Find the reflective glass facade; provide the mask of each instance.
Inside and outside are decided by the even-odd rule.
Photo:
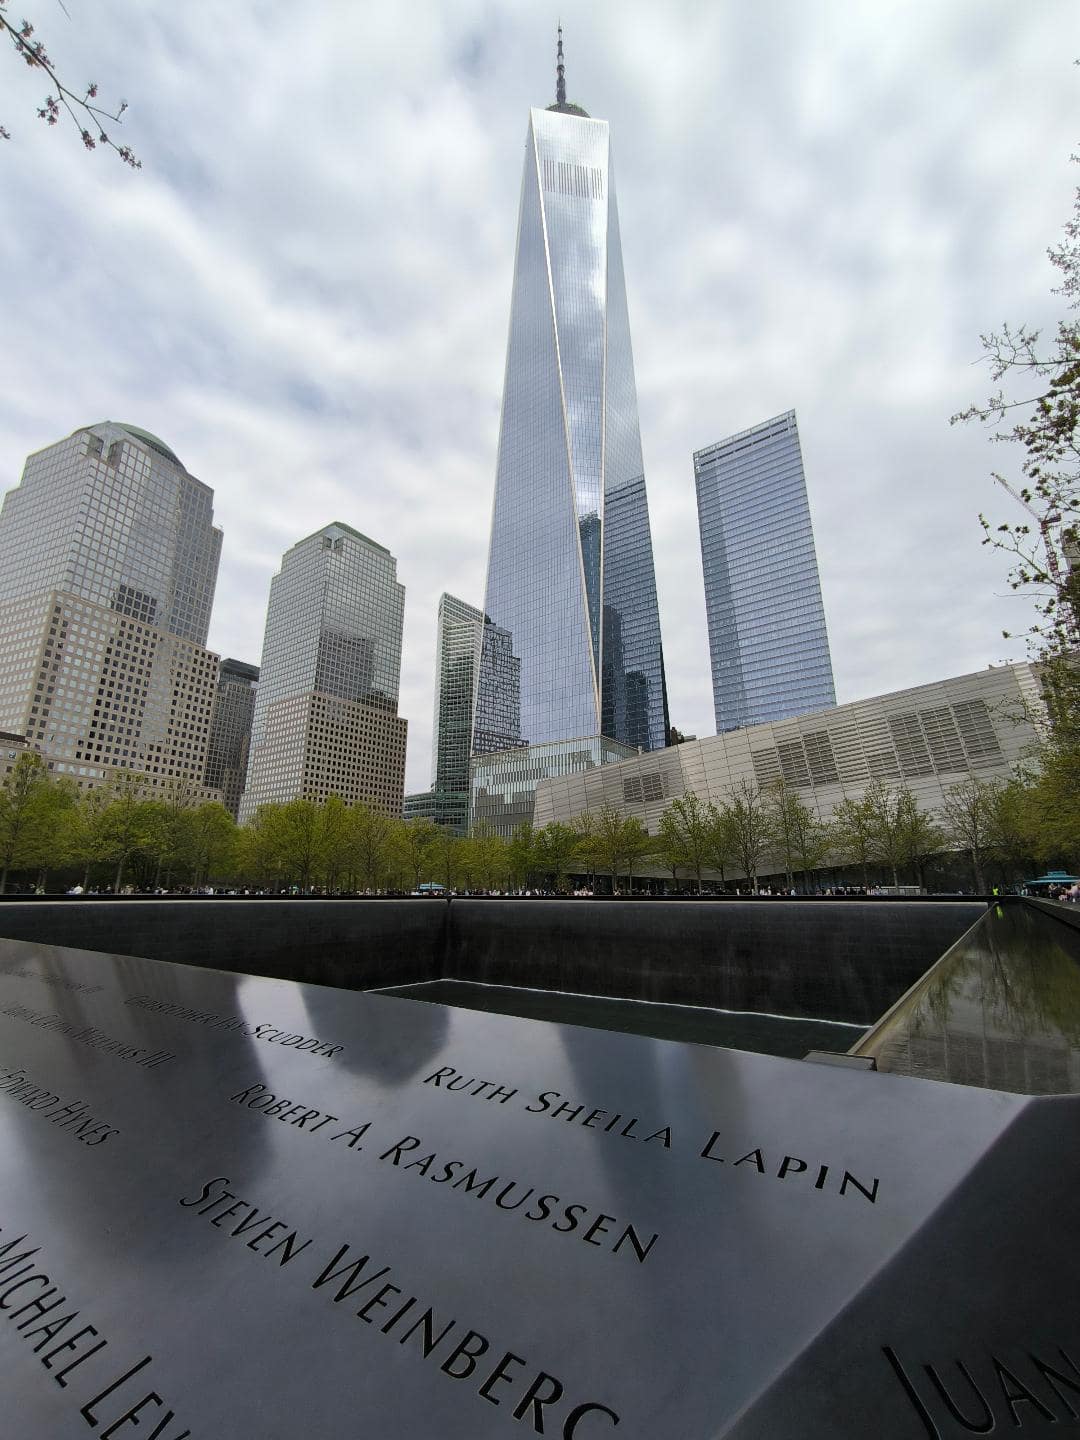
[[[221,791],[223,803],[233,816],[237,817],[246,775],[251,729],[259,671],[257,667],[228,657],[220,662],[208,743],[204,782],[207,786]]]
[[[403,795],[406,723],[397,716],[405,588],[396,580],[396,561],[387,549],[342,522],[333,522],[288,550],[271,585],[259,682],[254,712],[246,787],[240,806],[240,820],[247,821],[261,804],[284,802],[300,796],[318,801],[336,793],[350,803],[360,800],[391,815],[400,815]]]
[[[27,458],[21,483],[6,495],[0,515],[0,728],[24,735],[52,771],[88,788],[104,783],[113,769],[136,770],[150,786],[165,787],[177,782],[201,794],[218,658],[205,649],[222,539],[213,522],[213,490],[192,476],[164,442],[138,427],[103,421],[80,430]]]
[[[790,411],[694,454],[694,459],[717,733],[805,714],[835,705],[835,690],[795,413]]]
[[[472,764],[471,818],[472,826],[509,839],[517,827],[533,820],[536,790],[541,780],[569,775],[622,761],[636,755],[636,750],[598,736],[591,736],[559,741],[475,757]]]
[[[531,111],[525,153],[485,605],[485,620],[473,737],[474,756],[603,735],[624,745],[654,749],[666,745],[667,701],[608,125],[567,109]]]
[[[445,592],[439,600],[436,655],[436,681],[433,723],[432,786],[433,801],[430,818],[463,834],[468,821],[469,766],[473,728],[473,707],[484,626],[482,611]],[[406,797],[406,813],[409,814],[409,797]]]

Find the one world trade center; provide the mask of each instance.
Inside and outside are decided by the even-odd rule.
[[[473,818],[504,832],[532,814],[532,796],[539,778],[578,770],[667,744],[668,713],[656,589],[608,124],[566,100],[560,30],[556,104],[530,112],[520,207],[473,737]]]

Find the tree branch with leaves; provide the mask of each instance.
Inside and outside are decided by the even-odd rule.
[[[1020,447],[1022,483],[1018,490],[996,471],[993,477],[1014,495],[1035,521],[993,523],[980,513],[984,543],[1010,556],[1009,584],[1013,590],[1034,593],[1039,618],[1029,629],[1029,637],[1040,652],[1058,653],[1076,644],[1080,628],[1080,562],[1080,514],[1080,323],[1066,316],[1046,338],[1037,329],[1006,325],[979,338],[996,390],[983,404],[973,404],[950,418],[952,423],[978,421],[993,427],[993,441]],[[1080,188],[1062,242],[1047,252],[1062,281],[1052,291],[1066,298],[1069,309],[1080,308]],[[1020,398],[1011,398],[1001,381],[1020,385]]]

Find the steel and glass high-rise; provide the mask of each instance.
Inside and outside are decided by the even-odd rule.
[[[694,461],[717,733],[815,712],[836,704],[833,674],[796,418],[793,409],[695,453]]]
[[[488,736],[514,732],[517,746],[548,746],[601,737],[632,750],[661,748],[667,743],[667,700],[638,412],[608,125],[566,100],[560,36],[557,99],[550,108],[531,109],[525,151],[485,601],[485,617],[504,642],[483,647],[474,729],[474,756],[492,748]],[[519,712],[509,723],[485,712],[486,688],[485,666],[505,663],[509,655],[519,667]]]
[[[20,484],[6,495],[0,515],[0,729],[24,735],[52,771],[90,789],[118,770],[135,771],[151,786],[202,787],[218,659],[205,648],[223,534],[213,523],[213,490],[189,473],[177,455],[157,436],[132,425],[103,422],[85,427],[28,457]]]
[[[221,791],[223,805],[236,818],[246,777],[251,730],[259,671],[258,667],[227,657],[220,662],[208,743],[204,781],[207,786]]]
[[[438,606],[434,706],[432,740],[431,791],[404,796],[404,818],[429,818],[461,835],[467,831],[469,803],[469,769],[473,731],[473,708],[484,630],[483,612],[447,592],[441,595]]]
[[[407,724],[397,715],[405,590],[396,577],[396,560],[386,548],[342,522],[333,522],[289,548],[271,584],[263,649],[252,726],[247,778],[239,814],[244,822],[264,803],[283,803],[298,797],[319,801],[335,794],[350,803],[360,801],[393,816],[402,809]]]

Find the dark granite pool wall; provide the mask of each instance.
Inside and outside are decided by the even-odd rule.
[[[223,970],[356,989],[413,983],[443,975],[448,905],[440,901],[198,899],[150,900],[8,901],[0,905],[0,934],[6,937],[211,967]]]
[[[984,902],[787,901],[585,903],[553,900],[530,906],[511,901],[455,901],[451,908],[447,976],[495,984],[519,984],[660,1002],[718,1006],[870,1024],[986,912]]]
[[[472,900],[158,900],[7,901],[0,905],[0,935],[357,989],[449,978],[646,1000],[747,1009],[871,1024],[986,911],[982,901],[694,901]]]

